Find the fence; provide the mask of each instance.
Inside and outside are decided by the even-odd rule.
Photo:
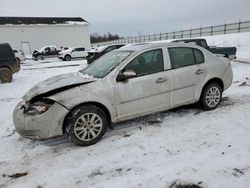
[[[101,42],[99,43],[95,43],[92,45],[99,46],[114,44],[126,44],[133,43],[148,42],[152,41],[165,40],[183,38],[189,38],[196,37],[209,36],[225,34],[239,33],[244,32],[250,32],[250,21],[238,21],[240,22],[230,23],[226,23],[222,25],[218,25],[207,27],[202,27],[194,29],[184,30],[180,31],[163,33],[151,35],[139,36],[123,38],[117,40]]]

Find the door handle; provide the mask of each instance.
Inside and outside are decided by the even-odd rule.
[[[201,69],[200,69],[196,71],[195,74],[199,75],[205,73],[205,71]]]
[[[167,81],[167,78],[163,77],[159,78],[155,81],[158,85],[158,83],[162,83]]]

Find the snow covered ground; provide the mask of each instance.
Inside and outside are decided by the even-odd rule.
[[[75,187],[122,187],[126,188],[131,187],[141,188],[148,187],[169,187],[174,181],[194,183],[199,184],[204,187],[215,188],[229,188],[233,187],[248,188],[250,183],[250,64],[232,62],[234,77],[233,85],[224,93],[221,105],[214,111],[205,112],[190,106],[155,114],[117,125],[113,131],[108,131],[100,142],[90,147],[79,147],[72,144],[64,137],[43,141],[33,141],[21,137],[15,132],[12,120],[12,112],[15,106],[21,99],[25,92],[38,82],[51,76],[81,70],[86,64],[86,60],[66,62],[54,60],[47,60],[42,63],[27,61],[22,66],[22,70],[15,75],[12,83],[0,85],[0,187],[26,187],[43,188],[58,187],[62,188]]]

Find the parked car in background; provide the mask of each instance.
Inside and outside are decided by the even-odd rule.
[[[10,45],[6,43],[2,44],[0,44],[0,82],[3,83],[8,83],[12,81],[13,74],[19,71],[20,69],[20,65],[18,61],[17,61],[14,53]]]
[[[25,61],[26,57],[25,59],[25,53],[24,55],[23,51],[17,49],[13,49],[13,51],[18,62],[19,64],[21,61]]]
[[[93,49],[88,52],[87,61],[88,64],[90,64],[97,59],[103,55],[116,49],[118,49],[124,46],[124,44],[117,44],[115,45],[111,45],[99,47],[97,50]]]
[[[236,47],[212,47],[208,46],[206,39],[202,39],[198,38],[199,39],[184,39],[174,40],[171,42],[175,42],[192,43],[198,45],[206,49],[216,55],[221,57],[225,57],[230,59],[231,60],[235,59],[236,57],[236,51],[237,51]]]
[[[66,61],[70,61],[71,59],[80,58],[86,58],[88,54],[85,48],[83,47],[73,47],[75,48],[71,48],[64,50],[60,52],[59,51],[58,58]]]
[[[55,45],[50,45],[52,46],[46,46],[42,48],[39,50],[34,50],[34,51],[32,55],[35,60],[42,60],[46,57],[56,57],[58,55],[59,51]]]
[[[108,126],[111,130],[114,123],[123,121],[149,114],[181,106],[198,102],[201,108],[205,110],[213,110],[219,105],[221,100],[223,91],[227,89],[232,83],[232,70],[229,60],[225,58],[219,58],[203,48],[196,45],[172,43],[147,43],[149,44],[130,45],[108,53],[98,59],[92,64],[77,73],[71,73],[53,77],[46,80],[36,85],[27,92],[20,103],[15,108],[13,117],[15,126],[18,133],[24,137],[32,139],[45,139],[61,135],[67,133],[71,141],[79,145],[87,146],[98,142],[104,134]]]

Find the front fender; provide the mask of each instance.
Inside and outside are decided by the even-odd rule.
[[[112,123],[114,121],[116,116],[114,102],[113,91],[109,89],[104,90],[100,88],[107,88],[102,85],[96,87],[96,84],[88,84],[86,85],[81,85],[55,94],[48,97],[49,98],[55,101],[60,104],[66,108],[70,111],[75,107],[81,104],[86,103],[98,103],[106,107],[110,114]]]

